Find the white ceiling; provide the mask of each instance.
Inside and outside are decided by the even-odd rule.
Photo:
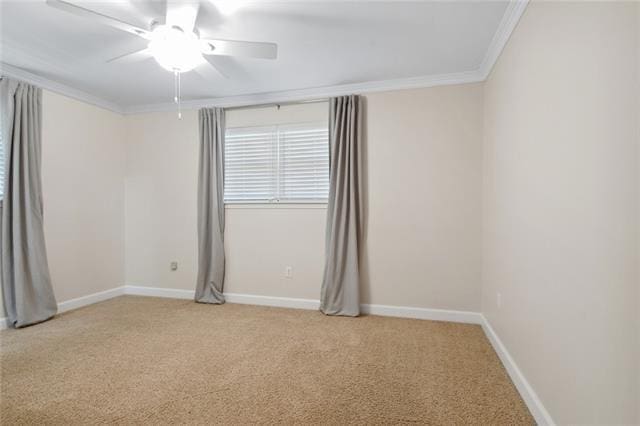
[[[216,10],[215,0],[202,0],[197,25],[202,37],[273,42],[278,43],[278,59],[273,61],[218,56],[218,63],[230,77],[226,79],[213,71],[203,76],[193,71],[182,75],[183,99],[203,99],[370,82],[446,75],[478,71],[491,49],[494,36],[499,37],[508,1],[474,1],[420,2],[382,1],[252,1],[228,17]],[[100,25],[47,6],[43,0],[0,0],[1,30],[0,47],[1,61],[47,79],[73,87],[125,109],[143,105],[169,102],[173,96],[173,76],[150,59],[136,63],[106,63],[107,59],[145,47],[145,40],[110,27]],[[117,0],[96,2],[74,0],[83,6],[143,27],[153,19],[164,15],[164,1]]]

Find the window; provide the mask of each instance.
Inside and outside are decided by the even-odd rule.
[[[328,200],[329,180],[329,148],[327,123],[283,125],[259,127],[230,128],[226,130],[224,154],[224,198],[226,203],[265,202],[317,202],[324,203]]]

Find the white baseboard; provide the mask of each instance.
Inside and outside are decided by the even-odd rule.
[[[482,314],[474,312],[436,309],[370,304],[361,304],[361,313],[374,315],[442,321],[477,324],[482,324]],[[231,293],[225,293],[226,302],[231,303],[314,310],[319,309],[320,303],[318,299],[310,299]],[[125,294],[183,299],[194,299],[194,290],[186,290],[127,285],[125,285]]]
[[[227,302],[231,303],[278,307],[299,309],[314,310],[319,309],[320,304],[319,300],[297,298],[279,297],[230,293],[226,293],[225,296]]]
[[[224,293],[226,301],[230,303],[244,304],[301,309],[319,309],[319,301],[311,299],[266,296],[231,293]],[[191,290],[173,289],[132,285],[125,285],[125,294],[130,295],[146,296],[170,298],[183,299],[194,299],[195,291]]]
[[[191,290],[174,289],[153,287],[149,287],[133,285],[127,285],[123,288],[125,289],[124,294],[129,295],[145,296],[169,298],[180,299],[194,299],[195,291]]]
[[[438,309],[395,306],[371,304],[361,304],[361,313],[384,316],[407,318],[450,322],[476,324],[482,324],[482,315],[476,312],[466,311],[446,310]]]
[[[58,309],[58,313],[62,313],[68,311],[96,303],[116,297],[125,294],[125,286],[122,286],[115,288],[68,300],[63,302],[58,303],[57,307]],[[0,320],[0,330],[9,328],[9,321],[7,317],[2,317]]]
[[[313,310],[319,308],[319,300],[295,298],[255,295],[232,293],[225,293],[224,295],[227,302],[231,303],[290,308],[299,309],[308,309]],[[173,289],[132,285],[125,285],[125,294],[130,295],[147,296],[171,298],[182,299],[194,299],[195,291],[189,290]]]
[[[525,377],[492,327],[484,315],[481,315],[482,319],[482,326],[485,333],[508,373],[510,377],[538,425],[543,426],[554,426],[555,423],[534,390]]]
[[[58,303],[58,313],[62,313],[68,311],[110,299],[125,294],[125,286],[119,287],[96,293],[62,302]]]

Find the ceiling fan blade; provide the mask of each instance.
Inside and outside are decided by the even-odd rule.
[[[199,9],[199,3],[194,0],[189,1],[167,0],[166,3],[166,19],[165,24],[172,26],[179,26],[184,32],[189,33],[193,32]]]
[[[227,79],[230,77],[213,63],[207,60],[207,61],[194,68],[195,72],[206,81],[214,80],[220,77]]]
[[[144,48],[146,49],[139,50],[112,58],[106,61],[108,63],[129,63],[136,62],[148,59],[153,56],[149,48]]]
[[[85,8],[62,0],[46,0],[46,4],[52,7],[75,15],[81,17],[93,20],[94,22],[98,22],[147,39],[150,39],[150,32],[146,30],[120,20]]]
[[[217,55],[202,55],[209,64],[217,69],[222,75],[231,76],[230,78],[240,80],[244,78],[250,78],[246,70],[238,60],[237,58],[229,56]]]
[[[203,55],[215,55],[238,56],[265,59],[277,59],[277,44],[273,43],[225,40],[211,39],[203,39],[202,42],[212,48],[207,49],[203,47]]]

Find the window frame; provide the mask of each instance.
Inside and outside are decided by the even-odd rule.
[[[274,208],[291,209],[326,209],[328,204],[330,181],[330,155],[329,122],[326,123],[327,133],[327,152],[329,163],[329,179],[326,199],[287,199],[281,200],[276,198],[272,199],[238,200],[227,200],[224,196],[225,186],[223,183],[223,203],[225,209],[270,209]],[[274,128],[276,136],[276,191],[280,190],[281,167],[280,160],[280,151],[281,147],[280,136],[280,128],[291,126],[314,126],[325,125],[325,123],[318,121],[306,121],[302,122],[285,122],[274,124],[262,125],[234,126],[225,128],[225,142],[223,146],[223,166],[226,170],[226,140],[227,130],[233,129]]]

